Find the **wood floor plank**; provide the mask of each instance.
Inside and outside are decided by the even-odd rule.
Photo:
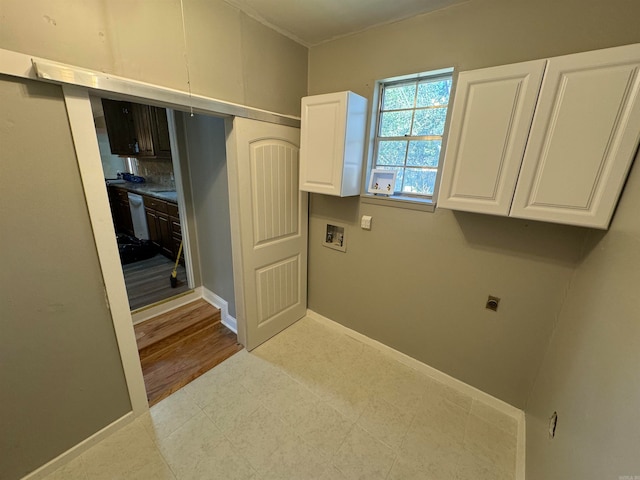
[[[237,343],[237,336],[220,322],[220,312],[206,302],[199,300],[135,326],[139,347],[142,341],[144,347],[140,351],[142,368],[150,407],[184,386],[242,349],[242,345]],[[187,318],[180,329],[171,322],[180,324],[180,318]],[[169,336],[166,332],[172,332]]]
[[[199,323],[206,322],[210,324],[219,321],[219,315],[220,311],[202,299],[200,299],[166,313],[152,318],[144,322],[137,324],[135,329],[137,342],[139,351],[142,351],[153,343],[161,341],[166,338]]]
[[[177,272],[178,284],[176,288],[172,288],[170,284],[170,276],[174,266],[174,262],[160,254],[158,254],[152,258],[124,265],[123,271],[130,307],[133,310],[176,296],[189,290],[185,269],[182,265],[178,265]]]

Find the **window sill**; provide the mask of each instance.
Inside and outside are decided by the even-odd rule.
[[[430,199],[424,199],[416,197],[399,196],[391,196],[391,197],[368,194],[361,194],[360,197],[363,203],[373,204],[386,206],[400,208],[429,212],[435,212],[435,202]]]

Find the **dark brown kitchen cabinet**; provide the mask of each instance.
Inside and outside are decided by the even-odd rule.
[[[136,142],[136,129],[134,123],[134,117],[131,104],[130,102],[118,101],[102,99],[102,103],[109,140],[111,152],[118,155],[127,155],[132,156],[136,154],[135,146]]]
[[[176,232],[179,232],[179,239],[181,239],[181,231],[177,205],[144,194],[145,212],[149,231],[150,239],[159,249],[162,254],[169,258],[175,260],[178,253],[179,243],[176,247]]]
[[[110,203],[114,225],[116,233],[120,233],[130,235],[134,235],[133,226],[127,191],[118,187],[110,186],[108,190]]]
[[[168,124],[165,109],[131,102],[102,99],[106,126],[112,154],[136,157],[170,158],[171,154]]]
[[[135,156],[154,156],[154,147],[152,131],[151,111],[149,106],[134,103],[131,105],[135,129],[135,138],[137,143],[136,148],[137,150]]]
[[[167,203],[167,209],[169,216],[170,226],[170,230],[172,241],[174,258],[176,258],[179,252],[180,252],[180,263],[184,266],[184,251],[181,252],[180,251],[180,246],[182,239],[182,233],[180,220],[179,215],[178,208],[177,204]]]
[[[152,126],[152,132],[154,136],[153,140],[155,156],[164,157],[171,158],[171,148],[166,108],[150,107]]]

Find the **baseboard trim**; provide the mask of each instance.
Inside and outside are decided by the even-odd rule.
[[[477,400],[482,402],[515,419],[518,423],[517,442],[516,475],[516,480],[525,480],[525,415],[522,410],[507,403],[470,385],[432,367],[416,359],[334,321],[312,310],[307,309],[307,316],[312,319],[326,326],[376,349],[386,354],[405,365],[426,375]]]
[[[525,480],[526,474],[526,415],[523,410],[518,420],[518,424],[516,452],[516,480]]]
[[[132,314],[132,319],[134,325],[145,321],[156,316],[163,314],[199,299],[203,298],[202,289],[204,287],[197,287],[192,290],[180,296],[175,298],[137,312]]]
[[[116,431],[122,428],[133,421],[135,417],[133,412],[129,412],[123,416],[92,435],[29,474],[22,478],[22,480],[37,480],[45,477],[57,469],[79,456],[90,448]]]
[[[232,331],[237,335],[237,321],[234,317],[229,314],[228,306],[228,302],[213,292],[202,286],[202,298],[209,303],[220,310],[221,314],[221,321],[223,325],[224,325]]]

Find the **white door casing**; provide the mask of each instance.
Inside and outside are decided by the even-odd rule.
[[[236,307],[239,340],[249,351],[306,315],[307,299],[307,247],[308,225],[308,193],[298,190],[300,129],[236,117],[226,122],[228,158],[237,160],[228,164]]]
[[[458,78],[443,166],[438,207],[508,216],[520,168],[547,60],[533,61],[460,73]]]
[[[640,138],[640,44],[616,48],[557,57],[549,60],[530,134],[510,215],[516,217],[607,229]]]

